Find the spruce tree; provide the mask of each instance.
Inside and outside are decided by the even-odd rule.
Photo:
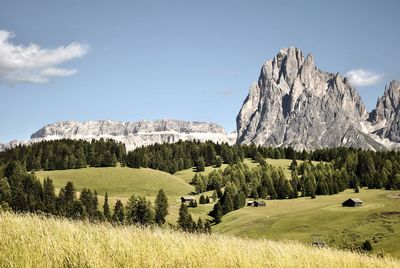
[[[187,206],[183,203],[182,203],[179,210],[179,218],[177,223],[180,228],[185,231],[191,231],[192,229],[192,225],[193,221],[191,216],[189,212],[188,211]]]
[[[233,202],[233,210],[237,210],[240,209],[240,198],[239,193],[235,195]]]
[[[196,161],[196,170],[197,172],[201,172],[205,170],[205,162],[203,157],[199,157]]]
[[[226,214],[232,211],[233,211],[234,207],[232,198],[231,194],[227,191],[225,191],[224,195],[221,201],[222,209],[223,214]]]
[[[216,202],[218,198],[218,195],[216,190],[214,190],[212,196],[213,202]],[[399,177],[400,179],[400,176]],[[400,184],[399,185],[400,187]]]
[[[214,206],[212,211],[210,212],[210,216],[212,216],[213,217],[215,222],[218,223],[222,222],[221,221],[222,215],[223,217],[223,212],[222,207],[220,201],[218,201]]]
[[[67,217],[77,220],[81,220],[86,218],[88,216],[82,204],[79,200],[74,200],[70,211],[68,212]]]
[[[125,220],[124,207],[122,202],[120,201],[122,200],[117,200],[114,209],[114,213],[112,217],[113,222],[117,224],[124,224]]]
[[[153,223],[154,219],[154,213],[152,209],[151,203],[144,197],[140,197],[140,196],[136,198],[133,194],[129,200],[126,206],[126,219],[129,223],[133,224],[148,225]]]
[[[56,200],[55,189],[53,183],[51,179],[47,177],[43,182],[43,198],[44,212],[51,213],[55,213],[56,204]]]
[[[103,212],[104,218],[108,221],[112,220],[111,219],[111,215],[109,206],[108,201],[108,194],[106,191],[105,196],[103,208]]]
[[[215,159],[215,163],[214,161],[215,167],[217,167],[218,168],[222,166],[222,158],[219,156],[218,155]]]
[[[157,197],[155,201],[155,220],[158,225],[163,225],[165,222],[165,217],[169,214],[168,207],[168,201],[167,197],[164,192],[163,189],[160,189],[158,193]]]
[[[206,204],[206,200],[204,195],[201,195],[199,199],[199,203],[202,204]]]
[[[198,232],[204,232],[204,225],[200,217],[199,218],[197,224],[197,228]]]

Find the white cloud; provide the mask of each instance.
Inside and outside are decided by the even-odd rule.
[[[28,46],[11,44],[8,40],[15,36],[13,33],[4,30],[0,30],[0,79],[14,84],[17,83],[47,83],[51,77],[66,76],[74,75],[78,71],[75,69],[68,69],[56,67],[67,61],[77,58],[83,57],[88,52],[88,46],[76,42],[53,49],[40,48],[37,44],[29,44]]]
[[[359,87],[365,86],[369,86],[377,84],[381,79],[383,76],[383,74],[376,73],[371,71],[369,71],[362,69],[357,69],[346,72],[346,76],[350,82],[353,86],[361,86]]]

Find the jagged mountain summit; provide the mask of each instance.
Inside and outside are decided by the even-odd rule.
[[[265,146],[291,146],[297,150],[344,146],[349,147],[377,150],[387,148],[381,138],[372,132],[376,130],[368,119],[368,114],[362,101],[355,88],[353,88],[347,78],[337,73],[330,73],[319,70],[314,63],[314,57],[310,54],[304,58],[303,53],[297,48],[291,47],[283,49],[271,60],[266,61],[262,67],[258,82],[253,83],[240,111],[237,117],[237,144],[243,143],[248,144],[252,143]],[[394,127],[392,132],[396,132],[398,128]]]
[[[156,143],[175,142],[179,140],[196,140],[203,141],[210,140],[216,142],[226,142],[230,144],[234,143],[236,139],[236,133],[227,134],[222,127],[214,123],[173,120],[140,121],[136,122],[126,122],[107,120],[101,120],[97,121],[87,121],[83,122],[65,121],[47,125],[34,133],[29,141],[22,142],[18,141],[14,141],[7,145],[7,147],[12,147],[19,144],[27,144],[44,140],[67,139],[82,139],[87,140],[104,138],[108,138],[123,142],[125,144],[128,151],[144,145],[148,145]]]
[[[377,102],[376,107],[369,115],[368,121],[372,124],[373,128],[373,133],[381,138],[385,138],[392,142],[400,143],[400,82],[396,81],[392,81],[385,89],[384,94]]]

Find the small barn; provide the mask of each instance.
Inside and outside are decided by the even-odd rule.
[[[342,203],[342,206],[349,207],[355,207],[362,206],[363,202],[361,199],[357,198],[351,198],[347,200]]]
[[[248,201],[247,204],[247,206],[251,206],[255,207],[266,206],[266,205],[265,201]]]
[[[195,198],[193,197],[186,197],[182,196],[180,199],[182,203],[194,201],[192,202],[195,202]]]

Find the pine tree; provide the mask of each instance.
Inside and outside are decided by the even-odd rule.
[[[43,192],[44,212],[51,213],[55,213],[56,204],[56,200],[55,189],[53,183],[51,179],[47,177],[43,182]]]
[[[112,154],[110,166],[112,166],[116,167],[118,162],[117,159],[116,155],[114,154]]]
[[[114,213],[112,219],[114,223],[119,224],[124,224],[125,220],[124,209],[124,207],[121,201],[122,200],[117,200],[114,209]]]
[[[85,218],[88,216],[82,204],[79,200],[74,200],[72,206],[71,210],[69,212],[68,217],[73,219],[80,220]]]
[[[199,218],[197,224],[197,228],[198,232],[204,232],[204,225],[200,217]]]
[[[205,170],[205,162],[203,157],[199,157],[196,161],[196,170],[197,172],[201,172]]]
[[[231,192],[225,191],[224,195],[223,196],[221,201],[222,209],[223,214],[226,214],[232,211],[233,211],[234,207],[232,197],[230,193]]]
[[[205,203],[207,204],[210,203],[210,199],[208,195],[207,195],[205,199]]]
[[[222,158],[219,156],[218,155],[215,159],[215,164],[214,162],[215,166],[216,167],[218,168],[222,166]]]
[[[239,193],[234,197],[233,204],[233,209],[236,210],[240,209],[240,198]]]
[[[205,186],[203,180],[201,176],[197,176],[199,177],[196,180],[195,189],[197,194],[201,193],[205,191]]]
[[[220,201],[218,201],[214,206],[212,211],[210,212],[210,216],[212,216],[213,217],[215,222],[218,223],[222,222],[221,221],[222,215],[223,217],[223,212],[222,207]]]
[[[218,195],[216,190],[214,190],[212,196],[213,202],[216,202],[218,198]],[[400,184],[399,185],[400,187]]]
[[[129,200],[126,206],[126,219],[129,223],[133,224],[148,225],[153,223],[154,219],[154,213],[152,209],[151,203],[144,197],[140,197],[140,196],[136,198],[133,194]]]
[[[163,189],[160,189],[158,193],[157,197],[155,201],[155,220],[157,224],[162,225],[165,223],[165,217],[169,214],[168,207],[168,201],[167,197],[164,192]]]
[[[192,229],[192,225],[193,221],[191,216],[185,204],[183,203],[182,203],[179,210],[179,214],[178,225],[182,230],[187,231],[191,231]]]
[[[199,203],[202,204],[206,204],[206,200],[204,195],[201,195],[199,199]]]
[[[106,191],[105,196],[103,208],[103,214],[106,220],[109,221],[111,220],[111,215],[109,206],[108,201],[108,194]]]

